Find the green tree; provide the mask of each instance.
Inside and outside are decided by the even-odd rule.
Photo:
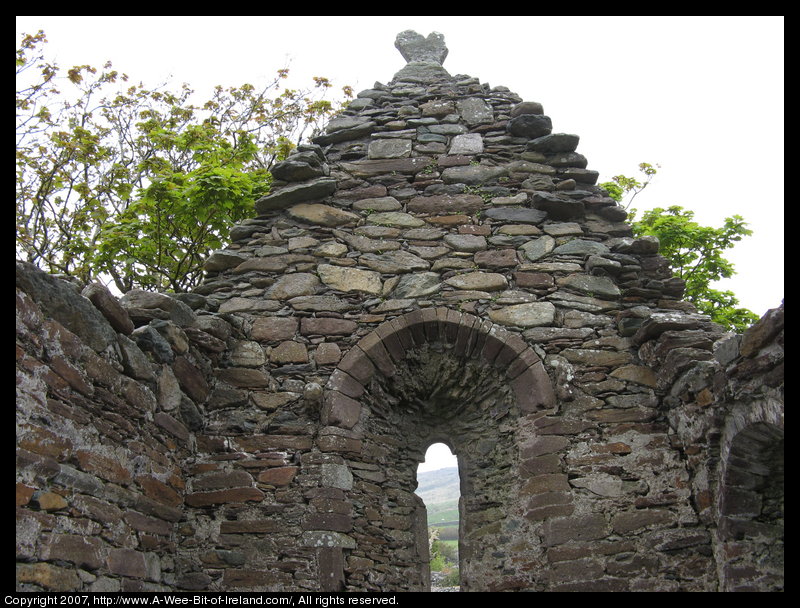
[[[661,255],[668,259],[675,275],[686,282],[685,298],[701,312],[710,316],[712,320],[727,328],[741,333],[758,319],[757,315],[748,309],[740,307],[738,300],[731,291],[714,289],[710,285],[719,280],[732,277],[735,273],[734,265],[723,255],[744,237],[752,234],[743,218],[737,215],[725,218],[722,227],[716,228],[702,225],[695,221],[693,212],[678,205],[665,208],[658,207],[644,212],[640,220],[635,219],[637,211],[633,208],[629,214],[634,236],[652,235],[659,239]],[[620,175],[601,185],[608,191],[610,196],[621,202],[625,195],[631,195],[625,208],[630,206],[632,199],[648,185],[657,171],[653,165],[642,163],[640,167],[646,178],[643,182]]]
[[[196,105],[194,91],[186,84],[173,91],[164,86],[149,88],[142,84],[124,85],[129,79],[106,64],[101,71],[85,64],[65,71],[44,58],[45,34],[24,35],[16,54],[17,83],[16,224],[17,256],[48,271],[75,276],[85,282],[108,276],[122,292],[135,288],[186,291],[199,282],[202,262],[211,250],[220,246],[231,225],[252,213],[254,200],[269,191],[271,166],[284,158],[305,135],[312,135],[340,106],[323,98],[332,86],[326,78],[316,77],[311,90],[283,88],[289,71],[280,69],[273,81],[258,89],[250,84],[229,88],[216,87],[207,101]],[[343,87],[344,98],[353,95],[349,87]]]

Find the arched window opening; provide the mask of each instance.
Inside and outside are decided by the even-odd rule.
[[[435,443],[430,446],[426,452],[424,461],[418,466],[417,475],[418,486],[416,492],[425,504],[427,512],[428,536],[430,560],[431,591],[437,591],[459,586],[459,534],[460,512],[460,480],[457,460],[448,446],[442,443]]]
[[[784,439],[783,430],[767,423],[755,423],[741,432],[732,440],[721,491],[719,531],[723,545],[722,588],[726,591],[782,591],[784,576]]]

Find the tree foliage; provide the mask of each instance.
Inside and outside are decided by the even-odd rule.
[[[128,83],[129,79],[107,63],[101,70],[85,64],[64,71],[44,57],[45,34],[24,35],[16,53],[17,94],[16,99],[16,230],[17,256],[52,272],[75,276],[86,283],[106,275],[122,293],[134,288],[186,291],[199,283],[202,263],[212,249],[219,247],[231,226],[252,213],[254,200],[270,190],[272,164],[283,159],[304,136],[313,134],[340,107],[323,97],[333,85],[325,78],[316,77],[310,90],[283,88],[289,73],[284,68],[265,86],[216,87],[206,102],[195,103],[195,92],[185,84],[174,90]],[[343,87],[344,98],[353,95],[349,87]]]
[[[658,207],[644,212],[640,220],[635,219],[637,211],[632,208],[630,216],[634,236],[652,235],[659,239],[661,255],[668,259],[675,275],[686,282],[686,299],[697,307],[699,311],[710,316],[712,320],[729,329],[741,332],[758,320],[758,316],[750,310],[738,306],[739,302],[733,292],[713,288],[711,283],[734,276],[735,272],[733,264],[724,257],[725,253],[744,237],[753,233],[739,214],[725,218],[722,227],[716,228],[702,225],[695,221],[693,211],[676,205],[665,208]],[[652,164],[642,163],[638,166],[646,178],[643,182],[621,175],[601,185],[618,201],[622,201],[625,195],[631,195],[625,208],[630,206],[632,199],[648,185],[657,171]]]
[[[740,332],[759,319],[757,315],[744,308],[738,307],[738,300],[731,291],[714,289],[711,284],[722,279],[731,277],[735,274],[734,265],[722,255],[745,236],[752,234],[742,216],[734,215],[725,219],[723,225],[718,228],[701,225],[694,220],[694,213],[680,206],[671,206],[667,208],[656,208],[644,212],[641,220],[633,223],[634,236],[653,235],[658,237],[660,244],[660,253],[668,259],[676,276],[686,281],[686,299],[696,306],[700,312],[709,315],[716,323]]]

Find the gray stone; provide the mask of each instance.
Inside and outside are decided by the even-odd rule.
[[[601,243],[594,241],[590,241],[582,239],[572,239],[566,243],[555,248],[552,252],[557,255],[576,255],[580,256],[601,255],[609,253],[608,248]]]
[[[471,126],[481,124],[492,123],[494,119],[492,108],[482,99],[474,96],[473,98],[461,99],[456,102],[457,110],[459,114],[466,123]]]
[[[561,152],[547,157],[547,163],[554,167],[570,167],[585,168],[588,163],[586,157],[575,152]]]
[[[308,362],[308,353],[305,345],[292,340],[288,340],[272,348],[269,357],[271,363],[278,364],[304,363]]]
[[[294,237],[289,239],[287,246],[288,251],[293,251],[315,247],[319,244],[319,240],[312,237]]]
[[[375,239],[364,236],[355,235],[340,231],[335,231],[334,234],[343,240],[354,249],[363,253],[375,253],[401,249],[401,244],[396,241],[381,239]]]
[[[314,144],[325,146],[335,143],[356,140],[366,137],[376,129],[376,123],[364,119],[349,123],[353,125],[346,128],[341,126],[344,121],[336,124],[333,131],[317,137],[313,139]]]
[[[524,114],[517,117],[513,118],[508,122],[507,129],[509,133],[517,137],[523,137],[532,139],[541,137],[550,134],[552,127],[552,123],[550,118],[544,115]]]
[[[425,221],[407,213],[399,212],[379,212],[371,214],[367,217],[367,223],[377,225],[405,228],[413,228],[420,227],[425,225]]]
[[[132,377],[141,380],[152,382],[156,380],[150,361],[133,340],[123,335],[117,335],[122,357],[122,362],[126,373]]]
[[[497,221],[528,224],[540,224],[547,216],[546,212],[540,210],[524,208],[503,207],[490,209],[485,212],[486,217]]]
[[[448,234],[444,236],[444,242],[457,251],[472,252],[482,251],[487,249],[487,242],[485,237],[479,235],[459,234]]]
[[[432,134],[435,134],[439,136],[456,136],[467,133],[467,129],[465,126],[458,124],[439,124],[437,125],[430,125],[428,128]]]
[[[506,168],[499,166],[471,165],[465,166],[448,167],[442,173],[442,180],[446,183],[452,184],[457,183],[461,183],[469,185],[477,185],[492,181],[507,174]]]
[[[227,300],[220,305],[218,312],[222,314],[240,313],[241,312],[250,313],[262,311],[275,311],[280,309],[280,305],[277,301],[259,299],[255,299],[239,297],[235,297]]]
[[[441,290],[441,279],[439,273],[427,272],[421,272],[419,273],[409,274],[402,276],[391,293],[394,298],[415,298],[429,296]]]
[[[325,264],[320,264],[317,268],[320,278],[327,286],[337,290],[347,292],[354,291],[378,295],[382,292],[382,284],[379,272],[377,272]]]
[[[361,211],[375,211],[384,212],[401,210],[402,206],[401,203],[395,198],[387,195],[386,197],[370,198],[360,200],[353,203],[353,209]]]
[[[533,203],[535,208],[546,211],[549,217],[555,220],[567,220],[584,217],[585,212],[584,202],[575,200],[563,195],[547,192],[536,191],[533,196]]]
[[[113,296],[109,290],[102,284],[95,283],[89,285],[84,288],[81,295],[89,299],[108,321],[115,330],[126,335],[130,334],[133,330],[134,326],[126,310],[122,307],[117,298]]]
[[[444,100],[432,100],[419,105],[419,107],[423,117],[437,117],[441,118],[454,113],[455,111],[455,105],[452,101]]]
[[[277,180],[292,182],[304,181],[326,176],[326,167],[323,166],[316,154],[312,152],[305,153],[292,155],[284,161],[274,165],[271,170],[273,177]]]
[[[296,219],[307,223],[331,227],[335,227],[357,223],[361,218],[357,215],[328,205],[320,204],[303,203],[292,206],[289,210],[289,215]]]
[[[116,333],[102,313],[86,298],[80,295],[64,281],[43,272],[31,264],[16,261],[16,286],[27,294],[40,306],[44,313],[56,320],[73,333],[80,337],[89,347],[98,352],[116,344]]]
[[[266,357],[263,349],[258,342],[245,340],[237,342],[231,351],[230,356],[230,364],[236,367],[261,367],[266,361]]]
[[[598,366],[615,367],[630,363],[631,359],[631,355],[626,352],[588,349],[565,349],[561,354],[565,358],[572,363],[577,363],[592,366]]]
[[[623,480],[616,476],[598,472],[588,477],[581,477],[570,479],[570,484],[574,487],[587,489],[593,493],[605,497],[617,497],[623,495]]]
[[[520,247],[528,260],[536,261],[547,255],[555,249],[555,239],[548,235],[543,235],[545,236],[530,240]]]
[[[332,531],[304,531],[301,536],[301,542],[304,546],[311,547],[338,547],[348,549],[353,549],[357,546],[355,540],[351,537],[343,533]]]
[[[539,115],[543,114],[543,107],[541,103],[537,102],[522,102],[518,104],[511,110],[510,115],[512,118],[526,114],[532,114]]]
[[[508,288],[508,282],[504,275],[498,273],[472,272],[454,276],[446,280],[445,283],[460,290],[496,291]]]
[[[433,82],[449,76],[448,72],[438,63],[428,62],[410,62],[393,76],[395,81],[426,82]]]
[[[347,254],[348,250],[349,250],[347,246],[343,244],[334,242],[327,242],[329,243],[324,243],[314,250],[313,254],[314,256],[331,258],[339,258]]]
[[[410,272],[418,270],[429,270],[430,264],[421,258],[411,253],[398,250],[380,254],[365,254],[359,257],[359,262],[375,271],[383,273],[392,274]]]
[[[523,327],[534,327],[553,324],[555,317],[555,306],[549,302],[535,302],[514,305],[489,311],[489,316],[492,321],[503,325]]]
[[[553,191],[555,188],[555,184],[552,178],[549,175],[537,174],[526,179],[522,184],[523,188],[530,190],[543,191]]]
[[[353,116],[341,115],[332,119],[326,126],[326,134],[330,134],[338,131],[354,129],[355,128],[362,127],[369,124],[369,120],[361,117]]]
[[[267,298],[279,300],[287,300],[297,296],[314,295],[320,286],[320,281],[315,275],[308,273],[290,273],[279,278],[272,287],[270,287],[266,293]]]
[[[448,50],[445,44],[443,35],[437,32],[432,32],[426,38],[412,30],[407,30],[397,35],[395,42],[395,46],[407,62],[418,62],[442,64],[447,56]]]
[[[467,133],[454,136],[453,138],[448,153],[452,155],[458,154],[471,155],[481,154],[484,150],[483,139],[481,135],[477,133]]]
[[[407,203],[408,212],[415,213],[432,214],[465,213],[469,214],[477,212],[483,209],[485,205],[483,198],[473,194],[441,194],[443,195],[423,196],[415,197]]]
[[[371,142],[368,148],[368,159],[375,159],[404,158],[411,156],[412,146],[412,142],[408,139],[379,139]]]
[[[547,224],[542,227],[545,233],[554,237],[568,236],[583,235],[583,231],[579,223],[569,222],[567,223]]]
[[[521,192],[513,196],[499,197],[492,198],[491,203],[494,205],[521,205],[527,202],[528,196],[526,192]]]
[[[174,353],[171,346],[163,336],[154,328],[150,324],[136,329],[131,334],[131,338],[134,340],[141,350],[151,353],[155,361],[162,363],[171,363],[174,359]]]
[[[579,136],[568,134],[549,134],[535,139],[527,143],[527,149],[534,151],[545,153],[573,152],[577,148],[579,141]]]
[[[276,210],[281,210],[296,204],[311,201],[319,201],[331,195],[336,191],[337,183],[335,179],[322,177],[318,179],[283,187],[272,193],[257,200],[255,204],[255,208],[258,215],[266,215]]]
[[[192,310],[184,303],[174,298],[167,295],[153,292],[148,292],[143,290],[133,289],[124,294],[120,300],[121,304],[126,308],[131,309],[136,308],[148,310],[162,310],[168,313],[168,318],[180,326],[190,325],[195,321],[196,316]]]
[[[352,489],[353,483],[353,476],[347,465],[331,464],[321,464],[320,469],[321,486],[326,487],[338,488],[344,490],[348,490]]]
[[[344,312],[355,307],[354,305],[335,296],[299,296],[289,300],[290,306],[296,310],[315,312],[325,311],[340,312]]]
[[[534,162],[525,160],[519,160],[509,163],[508,166],[509,170],[514,173],[523,173],[544,174],[552,176],[556,174],[556,169],[549,165],[538,162]]]
[[[566,287],[588,295],[600,298],[614,299],[621,297],[621,290],[616,286],[612,280],[607,277],[584,275],[586,274],[574,274],[557,280],[557,284],[561,287]]]

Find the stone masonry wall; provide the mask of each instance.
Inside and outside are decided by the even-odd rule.
[[[221,319],[198,319],[188,306],[168,296],[141,293],[126,300],[138,306],[125,309],[104,287],[92,285],[81,291],[74,285],[17,262],[17,377],[16,424],[17,590],[100,591],[142,591],[172,589],[176,587],[177,550],[187,532],[181,526],[185,487],[184,464],[194,451],[193,431],[203,426],[199,407],[207,399],[207,374],[217,353],[226,347],[218,332],[231,330]]]
[[[414,591],[430,588],[424,506],[414,493],[416,468],[430,443],[445,441],[458,457],[462,486],[460,548],[462,590],[593,591],[783,589],[783,369],[782,306],[744,336],[728,335],[687,304],[654,239],[632,239],[625,212],[601,189],[578,148],[579,136],[555,132],[541,105],[467,76],[450,76],[441,65],[447,53],[439,37],[404,32],[396,44],[409,63],[390,82],[362,92],[324,132],[274,168],[275,188],[256,204],[256,216],[232,228],[230,244],[207,259],[205,282],[192,293],[174,297],[133,291],[118,302],[96,285],[79,294],[67,284],[19,263],[17,278],[17,585],[21,589],[132,590]]]

